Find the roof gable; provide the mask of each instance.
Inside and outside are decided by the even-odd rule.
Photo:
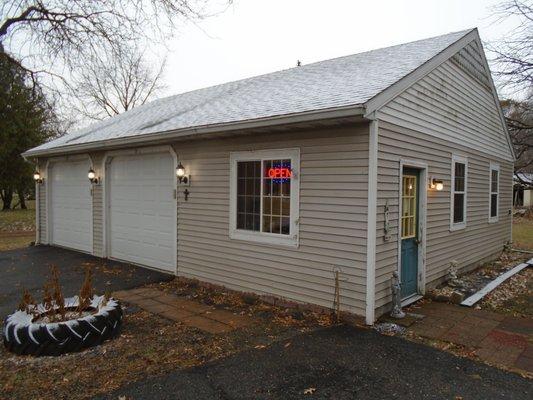
[[[385,107],[420,82],[427,76],[446,63],[453,63],[466,73],[487,92],[492,104],[490,111],[499,125],[500,140],[507,144],[508,148],[503,152],[510,155],[510,158],[514,160],[515,156],[514,150],[507,127],[496,89],[494,85],[488,64],[477,29],[473,29],[415,70],[369,100],[366,104],[365,116],[372,118],[374,113]]]

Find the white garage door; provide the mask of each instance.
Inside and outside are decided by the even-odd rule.
[[[175,180],[174,161],[170,153],[159,153],[130,156],[118,156],[112,159],[107,173],[109,178],[107,189],[109,193],[108,198],[108,217],[109,251],[110,257],[173,272],[176,270],[175,259],[177,242],[176,233],[177,218],[176,213],[176,202],[174,198]]]
[[[88,160],[51,163],[49,172],[50,186],[50,210],[51,224],[50,231],[52,244],[80,250],[92,253],[92,202],[90,190],[90,183],[86,175],[91,165]]]

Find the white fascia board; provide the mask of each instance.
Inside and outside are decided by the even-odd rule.
[[[25,158],[65,154],[76,152],[81,152],[119,148],[125,146],[155,144],[170,141],[174,139],[183,139],[195,136],[232,131],[278,126],[298,123],[311,122],[340,118],[361,116],[365,113],[362,105],[357,104],[348,106],[322,110],[317,110],[288,115],[284,115],[236,122],[208,125],[169,131],[158,132],[150,134],[130,136],[97,141],[79,144],[61,146],[52,148],[33,151],[29,150],[21,154]]]

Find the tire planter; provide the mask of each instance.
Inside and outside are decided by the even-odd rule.
[[[94,296],[89,307],[97,312],[86,316],[61,322],[46,323],[32,322],[36,319],[36,315],[23,311],[17,311],[6,318],[3,329],[4,345],[11,352],[22,355],[49,356],[55,356],[72,352],[76,352],[100,344],[104,341],[118,336],[122,322],[122,309],[119,301],[112,298],[105,303],[104,296]],[[65,308],[72,310],[78,306],[78,297],[65,299]],[[34,307],[35,312],[42,316],[46,314],[43,304],[39,304]]]

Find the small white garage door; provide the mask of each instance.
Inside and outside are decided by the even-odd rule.
[[[177,218],[176,213],[176,202],[174,198],[175,180],[174,160],[169,153],[159,153],[130,156],[117,156],[112,159],[107,172],[109,179],[107,186],[108,215],[109,253],[110,257],[173,272],[176,270],[175,259],[177,242],[176,233]]]
[[[91,187],[87,175],[90,166],[89,159],[80,161],[73,161],[52,163],[49,168],[49,195],[51,224],[50,231],[52,244],[92,253],[92,200],[90,191]]]

